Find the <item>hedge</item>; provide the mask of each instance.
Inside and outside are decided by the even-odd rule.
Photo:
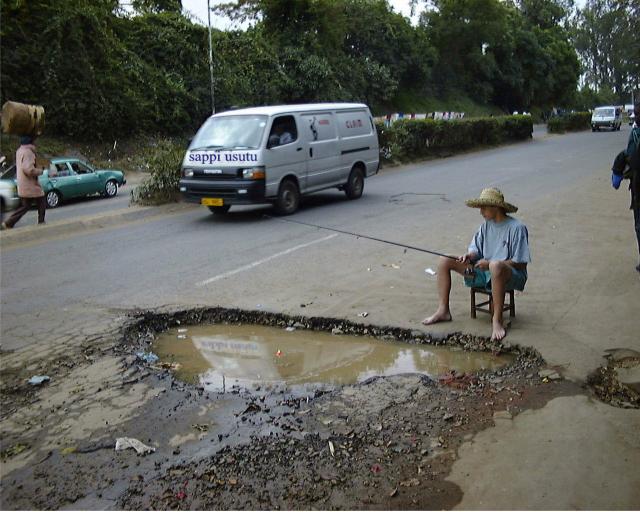
[[[591,125],[591,112],[578,112],[561,116],[553,117],[547,122],[548,133],[563,133],[567,131],[580,131],[590,129]]]
[[[381,123],[377,123],[377,128],[382,162],[406,162],[436,156],[444,156],[480,146],[493,146],[513,141],[524,140],[532,138],[533,126],[531,117],[523,115],[506,116],[443,121],[430,119],[416,120],[400,120],[388,127]]]
[[[511,141],[524,140],[531,137],[533,129],[531,117],[522,115],[462,120],[436,121],[430,119],[418,120],[401,120],[386,128],[382,123],[377,123],[382,162],[398,162],[414,160],[427,157],[449,155],[472,147],[495,145]],[[180,140],[162,139],[148,150],[143,159],[151,170],[151,175],[132,192],[132,202],[140,204],[159,204],[178,200],[179,194],[180,165],[186,149],[186,142]]]

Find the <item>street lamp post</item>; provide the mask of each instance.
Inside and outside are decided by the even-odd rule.
[[[215,114],[214,92],[213,63],[212,41],[211,22],[211,14],[210,0],[207,0],[208,24],[209,46],[209,60],[210,80],[210,84],[211,106],[212,114]]]

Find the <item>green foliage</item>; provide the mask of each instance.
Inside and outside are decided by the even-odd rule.
[[[169,139],[161,139],[156,145],[148,150],[147,154],[143,156],[151,173],[141,184],[132,191],[132,202],[145,205],[154,205],[177,201],[179,197],[179,185],[181,166],[185,151],[185,144]]]
[[[547,126],[549,133],[563,133],[567,131],[580,131],[589,129],[591,125],[591,112],[577,112],[575,113],[568,114],[561,116],[556,116],[549,119]]]
[[[640,17],[640,2],[636,0],[587,0],[583,9],[579,11],[574,29],[574,44],[582,60],[587,84],[594,90],[598,91],[603,88],[612,90],[617,96],[617,103],[628,102],[631,91],[639,88],[638,77],[640,73],[640,40],[637,33],[637,21]]]
[[[620,100],[614,91],[608,87],[601,87],[597,92],[587,85],[577,92],[571,104],[573,108],[579,111],[587,111],[599,106],[608,105],[616,105]]]
[[[433,104],[432,110],[476,112],[545,109],[571,100],[580,68],[565,29],[569,0],[519,0],[518,4],[496,0],[436,0],[417,27],[392,10],[387,0],[239,0],[220,8],[237,19],[253,19],[253,26],[245,31],[212,32],[215,111],[250,105],[326,101],[363,101],[379,113],[408,108],[406,104]],[[208,30],[181,14],[181,0],[131,0],[132,11],[125,11],[117,0],[6,0],[2,2],[0,34],[3,44],[1,55],[2,102],[10,100],[44,105],[47,113],[47,131],[84,140],[112,140],[144,133],[175,135],[193,132],[211,112]],[[636,0],[606,0],[621,5]],[[591,5],[604,0],[589,0]]]
[[[530,138],[533,131],[533,124],[530,116],[517,115],[445,121],[428,119],[422,120],[399,120],[389,127],[377,122],[377,127],[382,161],[389,163],[397,163],[437,156],[452,154],[480,146],[491,146]]]

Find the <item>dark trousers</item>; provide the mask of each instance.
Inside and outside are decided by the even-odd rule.
[[[45,223],[46,200],[44,196],[41,197],[27,198],[22,197],[20,206],[16,209],[10,217],[5,223],[8,228],[12,228],[29,210],[32,204],[35,203],[38,209],[38,224]]]
[[[633,209],[634,216],[635,230],[638,244],[639,255],[640,253],[640,206],[639,206]]]

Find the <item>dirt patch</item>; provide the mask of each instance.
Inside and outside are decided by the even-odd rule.
[[[599,368],[589,375],[587,382],[599,399],[616,407],[627,408],[640,408],[640,352],[629,349],[614,349],[607,351],[606,357],[608,361],[607,365]]]
[[[535,351],[463,334],[438,339],[420,331],[352,323],[336,319],[296,317],[266,312],[205,308],[164,313],[135,312],[122,330],[122,342],[96,351],[91,362],[85,360],[83,373],[102,363],[99,355],[120,361],[120,371],[98,389],[92,381],[79,393],[75,406],[59,402],[56,414],[47,416],[47,407],[42,408],[41,428],[21,432],[16,428],[2,438],[4,467],[1,491],[3,509],[85,508],[170,509],[436,509],[451,508],[461,500],[461,492],[453,483],[445,481],[460,445],[494,423],[494,414],[513,416],[524,410],[542,406],[554,397],[580,393],[580,387],[562,380],[542,379],[538,370],[545,364]],[[395,340],[512,353],[516,356],[515,364],[497,371],[467,375],[447,374],[436,380],[416,375],[374,378],[360,384],[295,395],[286,390],[234,389],[224,394],[206,392],[203,388],[176,380],[171,370],[149,366],[134,356],[137,351],[149,349],[156,333],[172,327],[210,322],[251,323],[283,327],[295,324],[302,328],[375,336],[383,342]],[[114,452],[116,437],[133,437],[156,449],[154,453],[138,457],[134,451]],[[28,390],[31,398],[17,403],[11,421],[35,407],[33,403],[46,395],[42,390]],[[93,399],[93,422],[90,435],[83,430],[81,403]],[[69,421],[65,408],[78,414],[71,429],[62,430]],[[54,432],[57,426],[61,435],[43,442],[43,431]]]

